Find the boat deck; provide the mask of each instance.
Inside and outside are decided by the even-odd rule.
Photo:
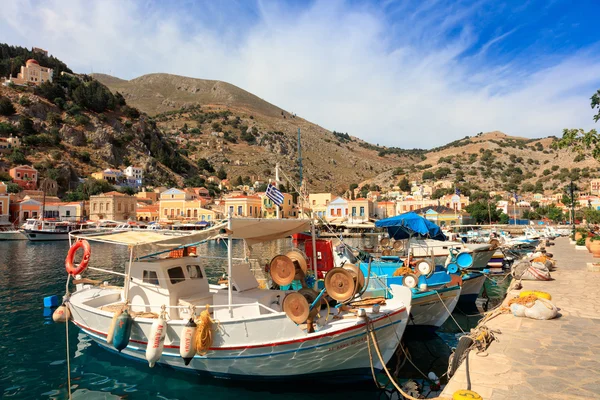
[[[551,294],[553,303],[560,309],[560,317],[552,320],[541,321],[504,314],[488,322],[488,328],[502,332],[489,348],[487,357],[481,357],[472,352],[469,356],[469,366],[472,389],[487,400],[530,399],[600,399],[600,304],[597,293],[600,286],[600,272],[587,271],[587,263],[600,262],[586,251],[577,251],[567,238],[558,238],[553,246],[547,248],[557,262],[557,270],[552,273],[553,281],[523,281],[523,290],[541,290]],[[451,398],[454,391],[467,388],[464,361],[443,392],[442,398]]]

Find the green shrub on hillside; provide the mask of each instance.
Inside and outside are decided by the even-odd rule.
[[[10,116],[16,114],[16,110],[10,99],[4,96],[0,96],[0,115],[6,116]]]

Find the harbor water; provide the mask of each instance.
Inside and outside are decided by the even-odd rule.
[[[65,292],[66,275],[64,261],[68,247],[68,242],[0,241],[0,338],[0,393],[3,399],[63,399],[67,397],[66,335],[65,324],[52,323],[50,311],[43,308],[43,297],[51,295],[62,296]],[[158,365],[151,369],[144,363],[129,360],[100,348],[70,323],[68,330],[73,398],[98,399],[122,398],[133,399],[159,398],[164,399],[183,399],[207,396],[217,399],[239,398],[250,399],[310,397],[328,399],[332,397],[350,399],[378,398],[383,393],[370,381],[342,386],[315,383],[299,384],[291,382],[271,383],[241,383],[198,376],[177,371]],[[444,374],[450,350],[448,343],[460,331],[450,319],[441,330],[443,339],[436,335],[407,341],[407,348],[413,364],[426,373],[433,370],[438,375]],[[127,260],[127,248],[94,243],[90,265],[121,272]],[[252,258],[258,258],[263,266],[273,255],[285,252],[293,247],[291,240],[282,240],[253,247]],[[227,250],[224,242],[213,241],[202,246],[200,253],[215,257],[225,256]],[[216,281],[224,272],[222,260],[209,259],[204,261],[208,275]],[[399,366],[400,377],[419,378],[419,374],[409,361]],[[88,270],[85,277],[120,283],[113,275],[102,274]],[[245,249],[241,241],[234,244],[234,257],[243,257]],[[464,317],[462,323],[468,325],[476,322],[477,317]],[[460,312],[454,315],[461,318]]]

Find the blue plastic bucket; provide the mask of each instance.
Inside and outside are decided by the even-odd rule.
[[[451,274],[453,273],[457,273],[459,269],[458,265],[454,263],[450,263],[446,268],[447,272]]]
[[[456,260],[456,264],[457,264],[459,268],[464,269],[471,267],[473,263],[473,258],[471,254],[466,252],[462,252],[457,255]]]

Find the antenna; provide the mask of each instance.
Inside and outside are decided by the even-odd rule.
[[[297,143],[298,151],[298,158],[299,178],[299,187],[302,187],[303,179],[303,166],[302,162],[301,141],[301,131],[299,127],[298,129],[298,145]]]

